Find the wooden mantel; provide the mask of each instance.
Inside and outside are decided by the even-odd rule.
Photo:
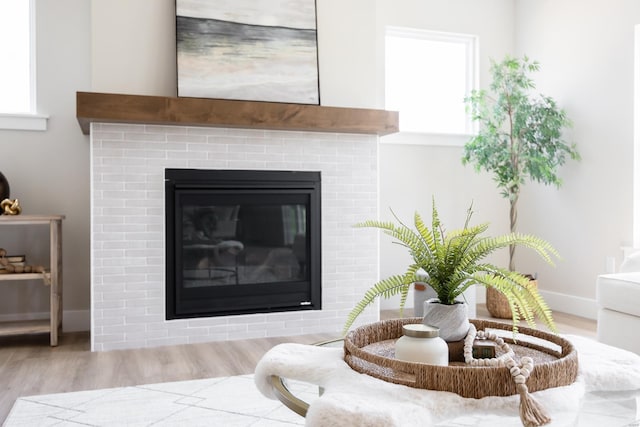
[[[177,97],[146,96],[84,92],[77,92],[77,118],[83,133],[89,134],[90,122],[223,127],[257,129],[371,134],[380,136],[398,132],[398,112],[382,110],[328,107],[311,105]]]

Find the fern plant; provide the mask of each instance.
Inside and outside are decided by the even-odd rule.
[[[518,323],[523,319],[530,327],[535,327],[535,317],[541,319],[552,331],[556,331],[551,312],[535,286],[530,283],[530,279],[518,273],[482,261],[486,257],[500,248],[507,248],[511,245],[519,245],[533,249],[547,262],[553,265],[552,257],[560,257],[555,249],[546,241],[531,235],[512,233],[496,237],[486,237],[482,235],[488,228],[488,223],[471,226],[472,206],[468,210],[466,219],[463,229],[446,232],[440,221],[435,202],[433,200],[431,229],[426,225],[419,213],[415,212],[413,229],[405,225],[394,215],[398,223],[371,220],[356,224],[355,227],[369,227],[381,229],[386,234],[394,238],[395,242],[407,248],[413,260],[404,273],[392,276],[382,280],[369,289],[349,314],[343,330],[344,335],[359,315],[379,297],[387,298],[400,294],[400,309],[402,313],[411,284],[417,281],[425,281],[424,275],[417,276],[417,272],[422,269],[427,273],[426,281],[433,288],[440,303],[450,305],[456,303],[457,298],[472,285],[479,285],[494,288],[506,296],[513,315],[513,332],[517,332]]]

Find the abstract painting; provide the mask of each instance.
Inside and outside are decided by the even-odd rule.
[[[315,0],[176,0],[176,20],[178,96],[278,102],[310,104],[319,104],[319,86]]]

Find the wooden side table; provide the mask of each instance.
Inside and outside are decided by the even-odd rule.
[[[0,281],[42,280],[44,284],[50,288],[50,319],[46,320],[0,322],[0,336],[40,333],[50,333],[50,346],[58,346],[58,334],[62,324],[62,293],[63,289],[62,282],[62,221],[65,217],[61,215],[0,215],[0,226],[27,226],[48,224],[50,229],[50,256],[49,269],[42,273],[26,273],[0,274]]]

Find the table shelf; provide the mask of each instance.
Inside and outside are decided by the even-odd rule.
[[[51,333],[51,324],[50,319],[45,319],[43,320],[17,321],[9,321],[0,323],[0,336],[22,335],[26,334]]]
[[[49,271],[44,273],[8,273],[0,274],[0,281],[13,281],[36,280],[43,280],[45,283],[45,285],[49,285],[51,275]]]
[[[0,282],[36,280],[42,280],[44,284],[49,287],[50,301],[50,319],[42,320],[0,322],[0,336],[42,333],[50,333],[50,346],[57,346],[59,331],[62,325],[62,221],[65,217],[61,215],[0,215],[0,226],[22,226],[49,225],[49,240],[50,258],[48,268],[44,273],[10,273],[0,274]]]

